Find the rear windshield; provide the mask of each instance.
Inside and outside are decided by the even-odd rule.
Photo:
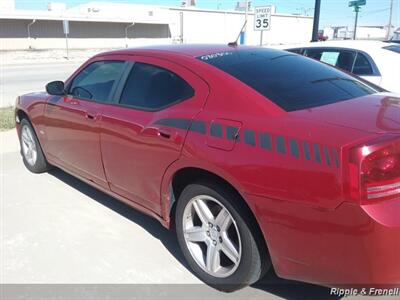
[[[391,46],[387,46],[383,47],[384,49],[398,53],[400,53],[400,45],[389,45]]]
[[[376,90],[353,77],[334,68],[308,58],[298,55],[283,51],[263,48],[242,49],[199,56],[198,59],[215,67],[231,75],[252,88],[287,111],[292,111],[315,107],[376,93]]]

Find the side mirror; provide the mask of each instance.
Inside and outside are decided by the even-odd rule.
[[[65,95],[64,82],[60,81],[52,81],[46,85],[46,92],[51,95]]]

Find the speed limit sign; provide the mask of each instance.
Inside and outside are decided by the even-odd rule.
[[[255,31],[259,31],[270,30],[271,22],[271,6],[264,6],[262,7],[255,7],[254,18],[254,29]]]

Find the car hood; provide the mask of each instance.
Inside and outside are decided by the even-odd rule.
[[[380,93],[335,103],[314,108],[292,112],[290,113],[298,117],[342,127],[351,128],[370,133],[400,133],[400,95],[388,93]]]

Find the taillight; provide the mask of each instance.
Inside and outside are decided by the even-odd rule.
[[[360,173],[360,178],[361,200],[367,201],[378,200],[383,200],[396,198],[400,198],[400,144],[396,143],[383,146],[383,148],[378,149],[374,149],[375,147],[370,147],[373,152],[361,158]]]

